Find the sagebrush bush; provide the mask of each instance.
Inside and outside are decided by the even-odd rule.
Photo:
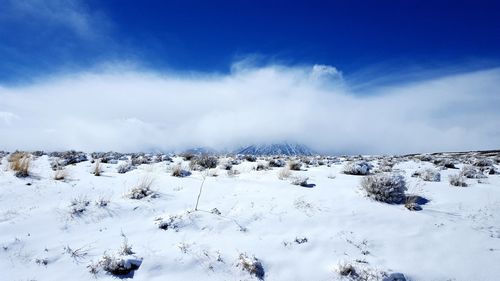
[[[259,259],[255,258],[257,257],[250,258],[245,254],[241,254],[240,253],[238,266],[252,275],[256,277],[260,280],[264,280],[265,272],[263,266]]]
[[[278,177],[281,181],[282,180],[289,178],[291,175],[292,174],[289,168],[287,167],[285,167],[281,169],[278,173]]]
[[[256,165],[254,169],[257,171],[269,170],[269,166],[265,163],[258,163],[257,166]]]
[[[244,158],[246,161],[251,162],[255,162],[257,159],[257,157],[253,155],[245,155]]]
[[[302,163],[299,161],[291,161],[288,165],[289,169],[291,170],[300,171],[302,166]]]
[[[192,174],[188,171],[183,169],[181,165],[182,164],[179,164],[173,167],[171,175],[175,177],[186,177]]]
[[[191,159],[190,164],[190,169],[195,171],[198,170],[202,170],[207,169],[216,168],[218,164],[218,159],[217,157],[204,154],[204,155],[197,156]]]
[[[10,164],[10,168],[15,172],[15,176],[18,177],[28,177],[30,174],[31,160],[31,156],[29,153],[23,152],[15,152],[10,155],[10,156],[8,160]]]
[[[137,200],[142,199],[149,196],[154,197],[157,193],[151,189],[151,186],[153,182],[153,179],[149,177],[143,177],[137,186],[131,189],[127,197],[131,199],[135,199]]]
[[[401,175],[397,174],[376,174],[378,175],[369,176],[362,179],[361,184],[368,197],[381,202],[392,204],[397,204],[404,203],[405,199],[405,191],[407,190],[405,178]]]
[[[70,206],[70,210],[69,210],[71,217],[79,217],[84,213],[87,211],[87,207],[90,205],[90,201],[88,199],[84,198],[76,198],[72,200]]]
[[[95,176],[100,176],[102,173],[101,161],[99,158],[97,161],[96,159],[94,166],[92,170],[92,172],[94,175]]]
[[[123,163],[119,165],[118,164],[117,171],[118,173],[123,174],[135,169],[136,168],[130,161],[128,162]]]
[[[87,266],[87,267],[92,274],[96,275],[102,270],[111,275],[120,277],[123,276],[133,277],[129,275],[131,274],[141,266],[142,262],[142,258],[137,258],[134,254],[131,247],[128,243],[127,238],[122,234],[124,241],[121,247],[117,253],[113,254],[105,253],[97,263],[93,263]]]
[[[272,167],[282,167],[286,166],[286,162],[284,160],[280,159],[271,159],[269,162],[269,166]]]
[[[463,167],[460,172],[461,175],[467,178],[477,179],[486,178],[487,176],[485,175],[479,170],[473,166],[468,165]]]
[[[57,180],[63,180],[67,178],[67,171],[64,169],[59,169],[54,172],[54,179]]]
[[[422,180],[432,182],[438,182],[441,180],[441,176],[440,172],[434,169],[428,168],[429,169],[419,170],[421,171],[416,171],[412,176],[421,178]]]
[[[306,187],[308,186],[308,182],[307,182],[309,178],[307,177],[295,177],[291,179],[291,184]]]
[[[450,185],[460,187],[466,187],[468,186],[466,182],[466,178],[461,174],[455,174],[449,176],[449,181]]]
[[[368,175],[373,167],[373,165],[367,162],[361,161],[357,162],[349,162],[345,164],[343,168],[343,172],[344,174],[355,175]]]

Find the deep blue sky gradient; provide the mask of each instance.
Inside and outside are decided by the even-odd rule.
[[[92,36],[77,34],[63,25],[0,12],[0,83],[18,82],[70,70],[81,70],[108,62],[131,62],[149,69],[224,73],[229,71],[233,62],[251,56],[264,63],[280,63],[289,65],[326,64],[335,66],[346,74],[367,73],[383,76],[378,70],[383,69],[397,73],[404,69],[428,69],[454,67],[478,68],[498,66],[500,61],[500,1],[262,1],[196,1],[188,0],[170,1],[152,0],[138,1],[110,0],[102,1],[92,0],[78,3],[79,10],[85,12],[92,21]],[[0,0],[0,4],[5,7],[9,5],[9,0]],[[51,1],[55,3],[68,1]]]

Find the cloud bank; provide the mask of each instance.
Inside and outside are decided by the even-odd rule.
[[[176,151],[193,147],[207,146],[219,149],[233,149],[243,145],[286,141],[302,143],[320,152],[329,153],[373,153],[380,154],[489,149],[500,148],[500,69],[492,69],[429,79],[424,81],[403,83],[373,87],[361,93],[354,91],[357,87],[345,81],[341,72],[333,67],[321,65],[296,67],[277,65],[254,67],[240,64],[229,74],[181,74],[118,68],[108,68],[104,71],[85,72],[52,78],[29,85],[12,87],[0,87],[0,149],[53,150],[75,149],[89,151]]]

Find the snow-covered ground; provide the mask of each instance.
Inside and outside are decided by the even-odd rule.
[[[102,256],[119,257],[140,264],[131,280],[258,280],[256,276],[243,269],[241,258],[252,263],[255,256],[263,267],[265,280],[348,280],[356,276],[342,277],[338,271],[350,264],[359,272],[365,269],[370,272],[403,273],[408,280],[464,280],[500,280],[500,175],[490,175],[482,179],[467,179],[468,187],[457,187],[449,185],[448,176],[460,172],[456,169],[441,169],[441,182],[428,182],[410,175],[424,168],[438,168],[432,163],[409,158],[395,165],[393,169],[405,176],[409,194],[417,194],[429,200],[422,211],[409,211],[403,204],[395,205],[378,202],[366,197],[360,186],[361,176],[342,174],[343,161],[326,165],[312,165],[300,171],[291,171],[291,177],[308,177],[309,186],[292,185],[289,179],[278,179],[282,169],[253,170],[262,160],[254,162],[243,161],[232,168],[240,173],[230,176],[222,168],[206,171],[194,171],[187,177],[173,177],[170,171],[180,162],[186,170],[189,164],[180,157],[173,157],[174,163],[164,162],[141,165],[136,169],[124,174],[117,173],[117,164],[102,164],[103,172],[99,177],[92,174],[94,165],[89,160],[65,167],[66,180],[55,180],[49,157],[45,155],[33,160],[29,178],[18,178],[10,168],[5,156],[0,167],[0,280],[116,280],[114,276],[102,270]],[[129,191],[146,179],[152,180],[151,189],[156,193],[140,200],[129,199]],[[197,212],[193,211],[201,184],[205,178]],[[125,240],[133,249],[119,254]]]

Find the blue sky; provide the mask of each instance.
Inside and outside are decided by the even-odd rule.
[[[54,150],[77,149],[88,151],[178,151],[189,148],[206,146],[218,149],[234,149],[245,145],[286,141],[304,144],[319,152],[341,154],[373,153],[377,154],[494,149],[498,149],[500,142],[500,30],[500,1],[194,1],[0,0],[0,137],[0,150]]]
[[[386,72],[379,75],[396,74],[402,70],[412,72],[424,69],[463,70],[497,66],[500,61],[500,30],[500,1],[282,1],[170,1],[150,0],[140,1],[108,0],[104,1],[52,0],[32,0],[28,1],[0,0],[0,83],[22,81],[57,72],[86,69],[112,61],[128,62],[150,69],[183,71],[228,72],[233,62],[251,56],[261,64],[276,63],[291,65],[314,64],[332,65],[342,70],[345,76],[355,78],[356,74],[379,73],[379,67]]]

